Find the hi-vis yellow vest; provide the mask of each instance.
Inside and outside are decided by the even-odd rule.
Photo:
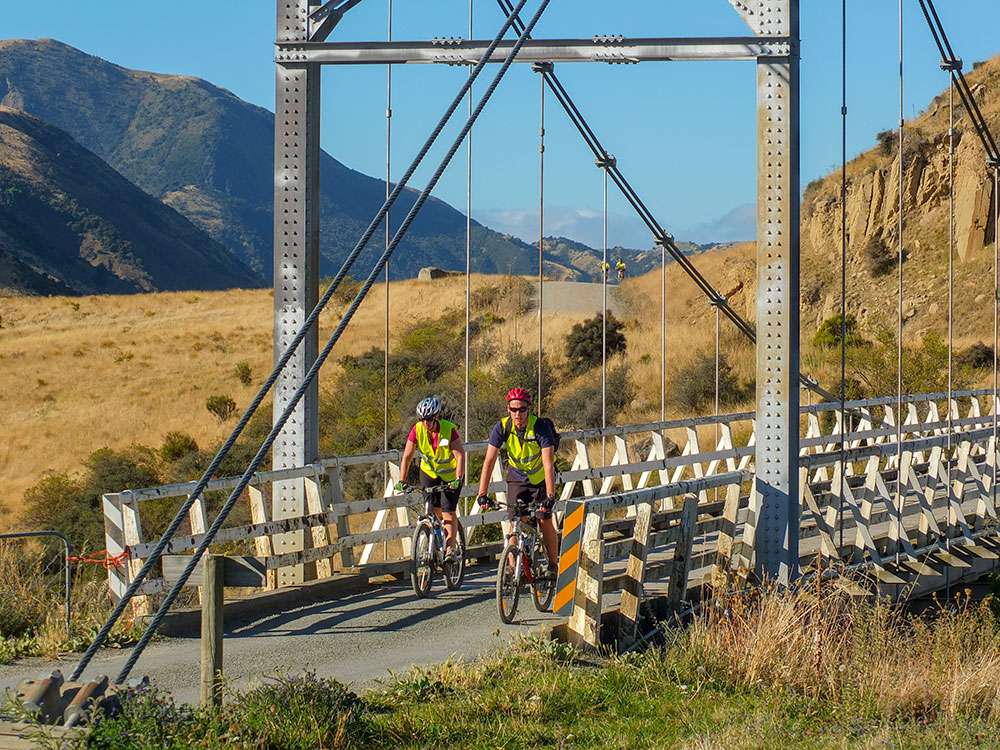
[[[443,420],[439,420],[439,437],[437,449],[433,450],[430,434],[422,421],[416,423],[417,446],[422,455],[421,470],[431,478],[439,478],[447,483],[456,479],[457,460],[450,447],[450,439],[456,427],[453,423]]]
[[[502,419],[502,431],[507,434],[506,447],[510,466],[517,469],[525,474],[531,484],[539,485],[545,481],[545,475],[541,455],[541,450],[536,439],[534,428],[538,417],[532,413],[528,419],[523,441],[519,439],[509,416]]]

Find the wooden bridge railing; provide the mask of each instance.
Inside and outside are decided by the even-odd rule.
[[[628,570],[639,566],[634,533],[647,533],[647,551],[666,550],[671,560],[692,531],[687,573],[708,565],[738,573],[752,569],[753,526],[747,482],[753,472],[753,413],[732,414],[564,433],[560,455],[571,464],[557,475],[567,509],[590,497],[596,505],[586,514],[587,544],[608,539],[601,558],[611,562],[629,552]],[[268,586],[276,586],[278,569],[306,565],[306,577],[325,578],[344,571],[377,575],[404,570],[414,518],[408,507],[419,501],[419,494],[401,495],[393,491],[401,450],[324,459],[309,466],[257,473],[248,491],[242,521],[232,520],[213,539],[213,552],[251,546],[269,570]],[[839,478],[840,416],[837,403],[803,406],[802,466],[802,537],[820,536],[826,553],[854,563],[863,558],[879,565],[887,555],[910,552],[898,532],[889,543],[866,532],[873,525],[898,518],[885,506],[889,490],[884,474],[895,472],[901,457],[907,488],[928,500],[929,475],[939,484],[947,450],[948,417],[941,419],[937,402],[947,400],[946,394],[927,394],[905,399],[902,457],[895,443],[894,398],[849,402],[847,445],[851,457],[846,466],[843,497]],[[153,500],[181,505],[194,482],[104,495],[107,553],[125,558],[123,564],[108,571],[111,595],[118,598],[155,546],[145,535],[143,507]],[[985,414],[979,401],[992,391],[955,392],[950,408],[957,471],[979,480],[972,492],[985,499],[990,491],[996,450],[989,451],[993,406]],[[292,479],[302,482],[307,512],[301,517],[277,520],[270,517],[269,498],[272,483]],[[966,516],[969,494],[955,484],[947,528],[979,530],[995,517],[992,502],[981,498],[971,527]],[[194,550],[209,526],[209,510],[203,496],[190,508],[188,533],[174,537],[164,552],[176,554]],[[386,477],[382,497],[352,497],[345,490],[344,476],[353,471],[373,471]],[[901,511],[904,519],[921,512],[919,538],[942,539],[941,525],[926,508],[907,501]],[[600,592],[624,588],[623,600],[640,597],[627,572],[604,577]],[[466,528],[501,520],[502,512],[480,513],[473,502],[461,519]],[[649,565],[641,581],[682,576],[674,563],[659,561]],[[303,550],[278,554],[274,548],[275,535],[299,532]],[[205,493],[232,489],[237,477],[213,479]],[[164,590],[162,577],[145,581],[142,592],[146,597]],[[505,487],[498,464],[490,487],[502,500]],[[673,586],[674,597],[685,597],[686,584]],[[484,450],[485,443],[468,444],[471,455]],[[463,487],[462,498],[475,496],[476,487]],[[833,537],[848,534],[847,551]],[[643,500],[623,500],[639,491]],[[579,614],[574,621],[581,624],[588,615]],[[959,418],[960,403],[968,416]]]

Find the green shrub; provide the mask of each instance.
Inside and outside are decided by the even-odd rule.
[[[671,382],[670,399],[686,411],[697,410],[709,405],[714,405],[716,374],[715,352],[702,352],[697,354],[689,364],[677,371]],[[751,385],[742,386],[724,356],[720,353],[718,366],[719,390],[719,406],[727,406],[749,398],[753,394]]]
[[[994,363],[995,357],[993,349],[980,341],[955,355],[954,361],[957,365],[973,369],[978,369],[992,367]]]
[[[602,417],[602,393],[600,376],[598,376],[572,390],[554,404],[549,415],[561,430],[594,428],[601,427]],[[634,387],[628,376],[627,366],[618,366],[609,371],[607,380],[606,397],[606,421],[608,425],[614,424],[618,415],[634,396]]]
[[[897,142],[897,131],[893,130],[886,130],[878,133],[876,138],[878,145],[878,150],[881,155],[888,155],[892,153],[893,149]]]
[[[871,238],[864,248],[864,256],[866,267],[876,277],[884,275],[897,265],[898,253],[887,245],[882,239],[876,236]]]
[[[842,327],[846,334],[846,345],[851,346],[859,345],[865,342],[857,333],[857,321],[854,315],[849,313],[845,317],[843,326],[841,320],[841,316],[839,313],[824,321],[819,328],[813,339],[813,344],[826,349],[839,348],[841,343]]]
[[[566,354],[569,361],[571,374],[579,374],[601,363],[603,347],[605,325],[600,314],[592,318],[576,324],[566,338]],[[612,314],[608,312],[606,322],[606,356],[609,357],[626,349],[626,339],[623,333],[624,323],[616,319]]]
[[[244,385],[249,386],[252,382],[252,371],[248,361],[239,361],[235,367],[235,377]]]
[[[199,448],[194,438],[185,433],[174,431],[170,431],[164,437],[163,442],[159,450],[160,457],[167,462],[175,462],[189,454],[198,452]]]
[[[217,418],[220,423],[224,422],[231,418],[236,412],[236,403],[232,398],[226,395],[217,394],[209,397],[206,401],[206,409]]]

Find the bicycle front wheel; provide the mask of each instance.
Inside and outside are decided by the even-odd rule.
[[[433,533],[428,523],[424,522],[418,525],[414,533],[412,541],[412,555],[411,584],[415,595],[419,598],[424,598],[429,594],[434,574],[434,548]]]
[[[450,560],[446,560],[444,564],[444,574],[446,586],[450,590],[456,590],[461,586],[464,579],[465,571],[465,551],[466,545],[465,540],[464,529],[459,521],[457,527],[456,544],[454,548],[454,557]]]
[[[532,569],[533,573],[532,584],[532,600],[536,609],[540,612],[546,612],[550,610],[556,587],[556,581],[545,577],[548,573],[548,558],[545,547],[540,535],[535,535],[532,557]]]
[[[521,584],[521,550],[515,545],[507,545],[501,555],[498,567],[496,590],[497,607],[500,618],[507,625],[513,621],[516,611],[520,594]]]

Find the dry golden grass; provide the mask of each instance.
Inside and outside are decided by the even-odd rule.
[[[10,524],[20,507],[23,492],[47,474],[77,471],[85,457],[102,446],[120,449],[136,443],[158,448],[165,434],[174,430],[190,434],[203,448],[219,444],[230,431],[236,418],[220,424],[205,408],[205,399],[218,393],[233,397],[241,414],[272,367],[273,296],[271,290],[233,290],[221,292],[184,292],[121,296],[0,298],[0,362],[3,368],[0,401],[0,527]],[[660,387],[660,276],[656,272],[624,282],[621,295],[627,306],[628,363],[638,394],[618,422],[659,419]],[[714,350],[714,315],[693,283],[674,265],[668,269],[667,320],[667,381],[698,350]],[[437,318],[446,309],[464,309],[465,278],[451,277],[429,283],[413,280],[394,282],[390,289],[391,347],[398,333],[416,320]],[[335,359],[384,345],[385,286],[377,285],[362,305],[326,367],[326,378],[336,369]],[[731,292],[751,267],[752,249],[748,246],[697,257],[698,266],[722,291]],[[497,352],[518,345],[530,352],[538,345],[537,312],[509,317],[488,334]],[[565,368],[565,338],[575,324],[593,315],[590,311],[577,314],[554,312],[544,315],[543,342],[553,368]],[[752,367],[752,350],[737,339],[731,327],[723,322],[723,349],[744,379]],[[331,333],[346,305],[332,305],[321,317],[321,343]],[[245,360],[252,370],[252,383],[244,386],[236,376],[236,365]],[[502,277],[474,276],[473,289],[502,284]],[[736,307],[743,292],[742,288],[733,297]],[[612,357],[611,367],[626,359]]]
[[[785,686],[798,693],[842,703],[877,707],[887,715],[912,719],[977,715],[992,721],[1000,717],[1000,655],[997,651],[998,621],[990,608],[990,601],[971,603],[968,590],[957,598],[957,607],[943,611],[933,619],[918,617],[885,602],[866,603],[827,587],[820,601],[813,591],[766,590],[723,597],[685,632],[686,646],[711,670],[725,672],[734,683],[747,688]]]
[[[158,447],[167,431],[190,433],[203,448],[219,444],[230,431],[236,419],[221,424],[205,409],[206,398],[217,393],[232,396],[241,414],[272,367],[272,294],[270,290],[232,290],[221,292],[186,292],[137,295],[0,299],[0,435],[0,528],[10,523],[25,490],[47,474],[75,471],[87,455],[105,445],[118,450],[134,443]],[[390,293],[393,334],[417,318],[438,318],[443,307],[464,307],[465,278],[461,276],[428,283],[412,280],[393,283]],[[333,359],[383,346],[385,293],[381,284],[373,289],[332,355]],[[321,342],[332,332],[345,306],[328,308],[321,318]],[[253,383],[243,386],[234,369],[241,360],[250,363]],[[474,287],[498,280],[474,277]]]

